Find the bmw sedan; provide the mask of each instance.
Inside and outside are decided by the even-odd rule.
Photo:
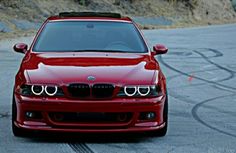
[[[163,136],[167,133],[168,117],[168,99],[166,87],[166,80],[156,59],[155,55],[166,53],[168,49],[163,45],[158,44],[150,49],[137,25],[128,17],[124,17],[119,14],[113,13],[83,12],[63,12],[56,16],[49,17],[42,25],[29,48],[25,43],[19,43],[14,46],[14,51],[25,54],[15,78],[12,105],[12,129],[15,136],[22,136],[30,131],[46,131],[87,133],[148,132],[158,136]]]

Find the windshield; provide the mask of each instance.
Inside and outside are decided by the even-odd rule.
[[[142,53],[147,52],[147,48],[140,34],[134,25],[130,23],[117,22],[103,21],[59,21],[55,22],[48,22],[39,36],[33,48],[33,51],[38,52],[64,52],[68,51],[79,52],[87,51],[106,52],[129,52]]]

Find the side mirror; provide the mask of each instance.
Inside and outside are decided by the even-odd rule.
[[[28,48],[27,44],[21,43],[17,43],[19,44],[15,44],[13,48],[15,52],[24,53],[25,54]]]
[[[159,54],[163,54],[167,53],[168,49],[168,48],[163,45],[159,44],[158,44],[154,46],[153,49],[153,54],[155,55]]]

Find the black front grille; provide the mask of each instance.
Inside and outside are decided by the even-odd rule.
[[[90,95],[90,88],[88,84],[71,84],[68,86],[68,90],[72,97],[83,98],[89,97]]]
[[[113,94],[114,88],[114,86],[110,84],[96,84],[92,86],[92,96],[96,98],[111,98]]]
[[[72,97],[79,98],[89,98],[91,95],[91,98],[111,98],[113,94],[113,92],[115,88],[112,84],[96,84],[92,86],[87,85],[89,84],[84,84],[76,83],[74,84],[70,84],[68,87],[68,91]],[[92,92],[90,95],[90,91]],[[91,90],[89,89],[92,88]]]

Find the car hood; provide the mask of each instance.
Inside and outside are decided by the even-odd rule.
[[[30,83],[35,84],[59,84],[82,83],[110,83],[124,85],[140,84],[146,85],[153,84],[157,79],[158,74],[159,66],[155,60],[150,56],[146,54],[122,53],[75,53],[30,53],[24,58],[23,62],[22,67],[25,71],[26,77]],[[95,80],[91,81],[88,80],[89,75],[95,77]]]

